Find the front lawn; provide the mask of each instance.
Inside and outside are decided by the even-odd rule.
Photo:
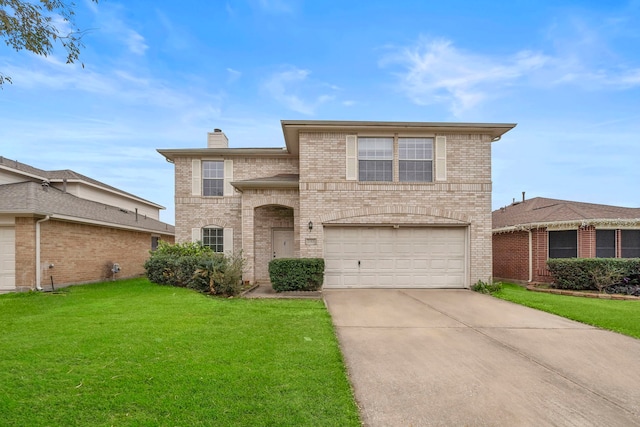
[[[152,285],[145,278],[67,288],[59,294],[39,293],[0,295],[0,425],[15,426],[254,426],[295,425],[358,426],[359,418],[329,315],[320,300],[273,300],[217,299],[185,289]]]
[[[614,331],[640,339],[640,301],[636,300],[622,301],[590,298],[558,295],[529,291],[522,287],[514,284],[503,284],[502,290],[492,295],[499,298],[558,315],[587,324]]]

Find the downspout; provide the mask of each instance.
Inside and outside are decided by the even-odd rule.
[[[532,283],[533,273],[533,260],[532,237],[532,233],[530,228],[528,231],[528,236],[529,264],[529,272],[528,283]]]
[[[40,228],[40,224],[49,220],[50,216],[46,214],[46,217],[37,221],[36,222],[36,251],[35,249],[36,255],[36,289],[40,291],[43,290],[40,284],[41,283],[40,252],[40,243],[41,237]]]

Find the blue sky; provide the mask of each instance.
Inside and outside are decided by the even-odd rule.
[[[14,79],[0,91],[0,155],[45,169],[71,169],[167,207],[160,219],[174,223],[173,168],[155,149],[206,147],[206,133],[216,128],[224,129],[232,147],[283,147],[280,120],[354,120],[518,123],[517,127],[493,145],[493,209],[521,198],[521,194],[624,206],[639,207],[640,155],[640,1],[456,1],[304,1],[300,0],[134,1],[101,0],[99,4],[78,0],[77,26],[88,30],[80,64],[65,65],[61,49],[47,59],[0,47],[0,71]]]

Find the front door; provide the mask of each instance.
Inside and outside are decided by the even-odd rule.
[[[292,258],[294,255],[294,229],[273,229],[272,242],[273,258]]]

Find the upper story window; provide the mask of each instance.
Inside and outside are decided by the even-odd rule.
[[[202,196],[224,196],[224,161],[202,161]]]
[[[360,181],[393,181],[393,138],[382,138],[366,137],[364,138],[358,138],[358,175]]]
[[[400,182],[433,182],[433,138],[398,138],[399,178]]]
[[[573,258],[577,257],[577,230],[566,230],[564,231],[549,231],[548,234],[549,245],[548,258]]]

